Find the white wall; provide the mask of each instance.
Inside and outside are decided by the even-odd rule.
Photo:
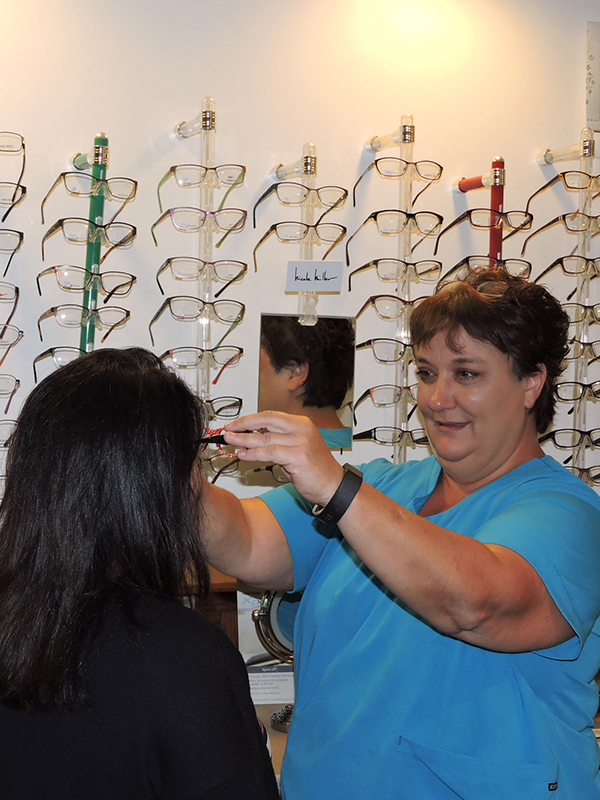
[[[108,176],[124,175],[139,180],[139,195],[121,217],[139,228],[133,248],[112,254],[103,267],[137,274],[139,282],[124,303],[133,315],[126,327],[111,334],[106,346],[150,345],[146,326],[162,300],[153,277],[166,256],[194,253],[192,237],[160,227],[158,249],[151,243],[150,226],[158,216],[155,185],[170,165],[200,159],[199,137],[181,141],[172,136],[174,126],[195,116],[205,95],[215,97],[217,112],[217,163],[234,162],[248,166],[246,185],[230,194],[230,204],[251,210],[275,163],[296,161],[306,141],[316,143],[319,159],[318,185],[333,183],[350,188],[374,155],[363,150],[365,139],[397,129],[403,113],[413,113],[416,131],[415,159],[432,159],[444,165],[443,179],[420,199],[416,208],[439,212],[447,222],[467,207],[489,205],[488,189],[459,197],[450,190],[454,179],[486,172],[494,155],[507,159],[506,209],[523,209],[528,196],[558,170],[577,167],[577,161],[541,169],[534,160],[540,150],[575,144],[585,123],[585,22],[598,18],[598,4],[589,0],[454,0],[379,0],[174,0],[109,0],[95,5],[87,0],[4,0],[0,8],[1,129],[21,132],[27,144],[26,199],[4,223],[25,233],[25,242],[5,278],[21,287],[22,299],[15,321],[26,334],[1,367],[23,382],[9,415],[14,418],[32,383],[31,360],[49,345],[78,345],[79,333],[61,328],[51,320],[44,323],[45,341],[40,343],[35,321],[49,306],[74,301],[47,278],[42,299],[37,294],[34,277],[42,268],[40,242],[43,233],[58,216],[87,215],[87,203],[57,190],[47,204],[48,225],[40,224],[39,205],[58,173],[71,167],[73,153],[90,149],[97,131],[109,134],[111,157]],[[285,264],[298,250],[271,240],[259,252],[259,270],[227,295],[247,303],[246,319],[228,340],[245,348],[244,360],[221,378],[219,394],[242,394],[246,411],[255,410],[260,313],[296,311],[297,298],[284,295]],[[358,206],[330,214],[352,233],[371,211],[396,204],[397,186],[372,174],[361,184]],[[243,233],[226,241],[223,255],[251,262],[254,244],[271,223],[291,216],[272,199],[260,206],[257,231],[248,223]],[[353,316],[368,295],[387,291],[374,276],[358,278],[355,291],[320,299],[321,314]],[[462,227],[444,237],[440,255],[447,269],[469,252],[487,253],[487,235]],[[528,250],[536,274],[575,245],[573,238],[558,230],[536,239]],[[352,244],[352,267],[393,251],[371,224]],[[195,342],[194,325],[161,320],[156,327],[157,351]],[[534,202],[535,227],[577,205],[574,197],[559,189]],[[365,353],[358,355],[356,392],[395,377]],[[52,238],[45,264],[85,264],[85,251]],[[394,333],[370,311],[358,320],[357,338]],[[365,404],[360,408],[359,429],[393,422],[393,414]],[[389,453],[373,443],[357,444],[351,460],[358,462]],[[190,192],[169,187],[169,203],[195,205]],[[521,234],[507,242],[504,256],[517,256],[524,238]],[[186,294],[189,287],[165,278],[171,294]],[[572,283],[560,277],[554,285],[563,299]],[[419,258],[431,255],[433,242],[418,249]],[[591,410],[588,428],[598,424],[598,412]]]

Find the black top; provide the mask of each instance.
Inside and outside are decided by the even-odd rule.
[[[0,800],[274,800],[279,797],[271,764],[251,701],[246,670],[239,652],[219,629],[196,612],[176,604],[143,595],[136,600],[135,615],[138,626],[128,621],[118,601],[110,602],[101,631],[86,662],[92,705],[69,712],[35,713],[8,709],[0,703]]]

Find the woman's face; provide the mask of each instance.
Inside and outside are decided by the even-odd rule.
[[[451,350],[447,345],[445,333],[438,333],[427,346],[415,348],[415,360],[419,375],[418,405],[433,449],[445,473],[461,484],[482,484],[493,480],[531,458],[543,455],[537,441],[534,417],[528,412],[533,407],[545,380],[545,369],[519,381],[513,372],[511,359],[492,345],[472,338],[462,330],[457,339],[458,351]]]

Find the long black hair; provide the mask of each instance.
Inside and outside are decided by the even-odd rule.
[[[9,443],[5,494],[0,509],[0,700],[10,707],[40,710],[68,708],[87,697],[81,678],[81,658],[101,619],[106,601],[116,593],[128,597],[132,589],[171,599],[182,598],[192,584],[203,594],[209,581],[200,538],[199,497],[191,479],[204,422],[203,406],[188,387],[147,350],[133,348],[125,350],[104,349],[82,356],[46,378],[27,398]]]

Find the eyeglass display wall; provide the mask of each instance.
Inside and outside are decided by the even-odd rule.
[[[256,273],[252,253],[271,225],[285,218],[278,200],[269,196],[257,207],[256,228],[240,222],[276,181],[271,170],[279,161],[294,161],[308,142],[316,144],[319,187],[340,187],[350,194],[321,220],[348,229],[327,259],[346,259],[341,293],[319,296],[317,315],[357,317],[357,343],[383,338],[402,340],[402,318],[382,319],[372,298],[391,294],[400,307],[433,290],[432,274],[443,274],[466,257],[489,253],[489,230],[474,210],[491,208],[490,187],[459,193],[451,188],[457,179],[485,173],[499,153],[505,160],[504,208],[534,214],[529,231],[506,219],[518,231],[503,243],[502,258],[532,262],[532,279],[563,257],[542,279],[562,301],[588,306],[577,332],[581,342],[600,341],[598,266],[598,186],[568,172],[599,173],[600,160],[537,163],[536,154],[576,144],[585,125],[585,23],[598,17],[596,2],[576,0],[566,8],[557,0],[381,2],[376,10],[365,0],[230,2],[107,2],[92,24],[80,4],[59,0],[50,6],[38,0],[9,0],[4,4],[0,56],[4,76],[1,130],[20,136],[0,148],[1,256],[0,321],[16,329],[0,370],[0,421],[14,419],[34,382],[33,361],[48,348],[81,346],[81,328],[60,326],[56,307],[82,304],[91,271],[73,218],[89,219],[90,201],[85,168],[78,171],[72,157],[92,151],[96,134],[105,132],[109,142],[106,207],[100,231],[103,278],[90,280],[97,290],[96,321],[107,306],[123,309],[97,329],[94,347],[144,345],[160,355],[179,346],[210,351],[231,324],[223,344],[243,351],[243,357],[213,364],[199,389],[211,398],[242,398],[242,414],[256,409],[260,319],[261,313],[298,314],[298,296],[285,293],[287,260],[301,257],[298,244],[281,244],[273,234],[258,248]],[[599,407],[593,394],[600,373],[595,344],[584,344],[563,379],[586,387],[565,387],[554,428],[591,431],[600,426]],[[409,389],[395,405],[393,390],[379,390],[377,406],[369,393],[357,409],[355,432],[404,426],[412,405]],[[410,366],[379,362],[368,344],[356,353],[355,401],[374,386],[411,386]],[[215,98],[216,125],[212,163],[207,163],[207,140],[179,126],[197,120],[206,97]],[[207,335],[199,304],[222,299],[243,305],[243,319],[213,320]],[[398,454],[397,448],[365,438],[353,443],[352,463]],[[413,115],[414,143],[374,149],[369,143],[400,129],[406,114]],[[587,243],[566,222],[575,210],[592,218]],[[182,311],[191,321],[174,318],[172,303],[152,322],[168,297],[193,296]],[[318,224],[331,198],[318,195],[312,224]],[[427,449],[409,440],[403,458],[422,457]],[[399,261],[409,262],[404,281],[388,280]],[[55,367],[51,355],[35,363],[39,378]],[[550,440],[544,447],[562,462],[570,455]],[[411,238],[393,233],[405,217],[410,216]],[[411,163],[411,187],[401,180],[400,160]],[[434,255],[437,234],[464,213],[466,219],[443,234]],[[232,479],[228,486],[242,495],[257,493]],[[591,279],[583,289],[576,274],[582,264]],[[321,241],[312,248],[316,260],[333,242]],[[582,467],[600,462],[588,447]],[[573,398],[585,391],[585,413]],[[207,212],[169,212],[179,206]],[[413,413],[407,428],[422,427]],[[586,263],[568,255],[575,247]]]

